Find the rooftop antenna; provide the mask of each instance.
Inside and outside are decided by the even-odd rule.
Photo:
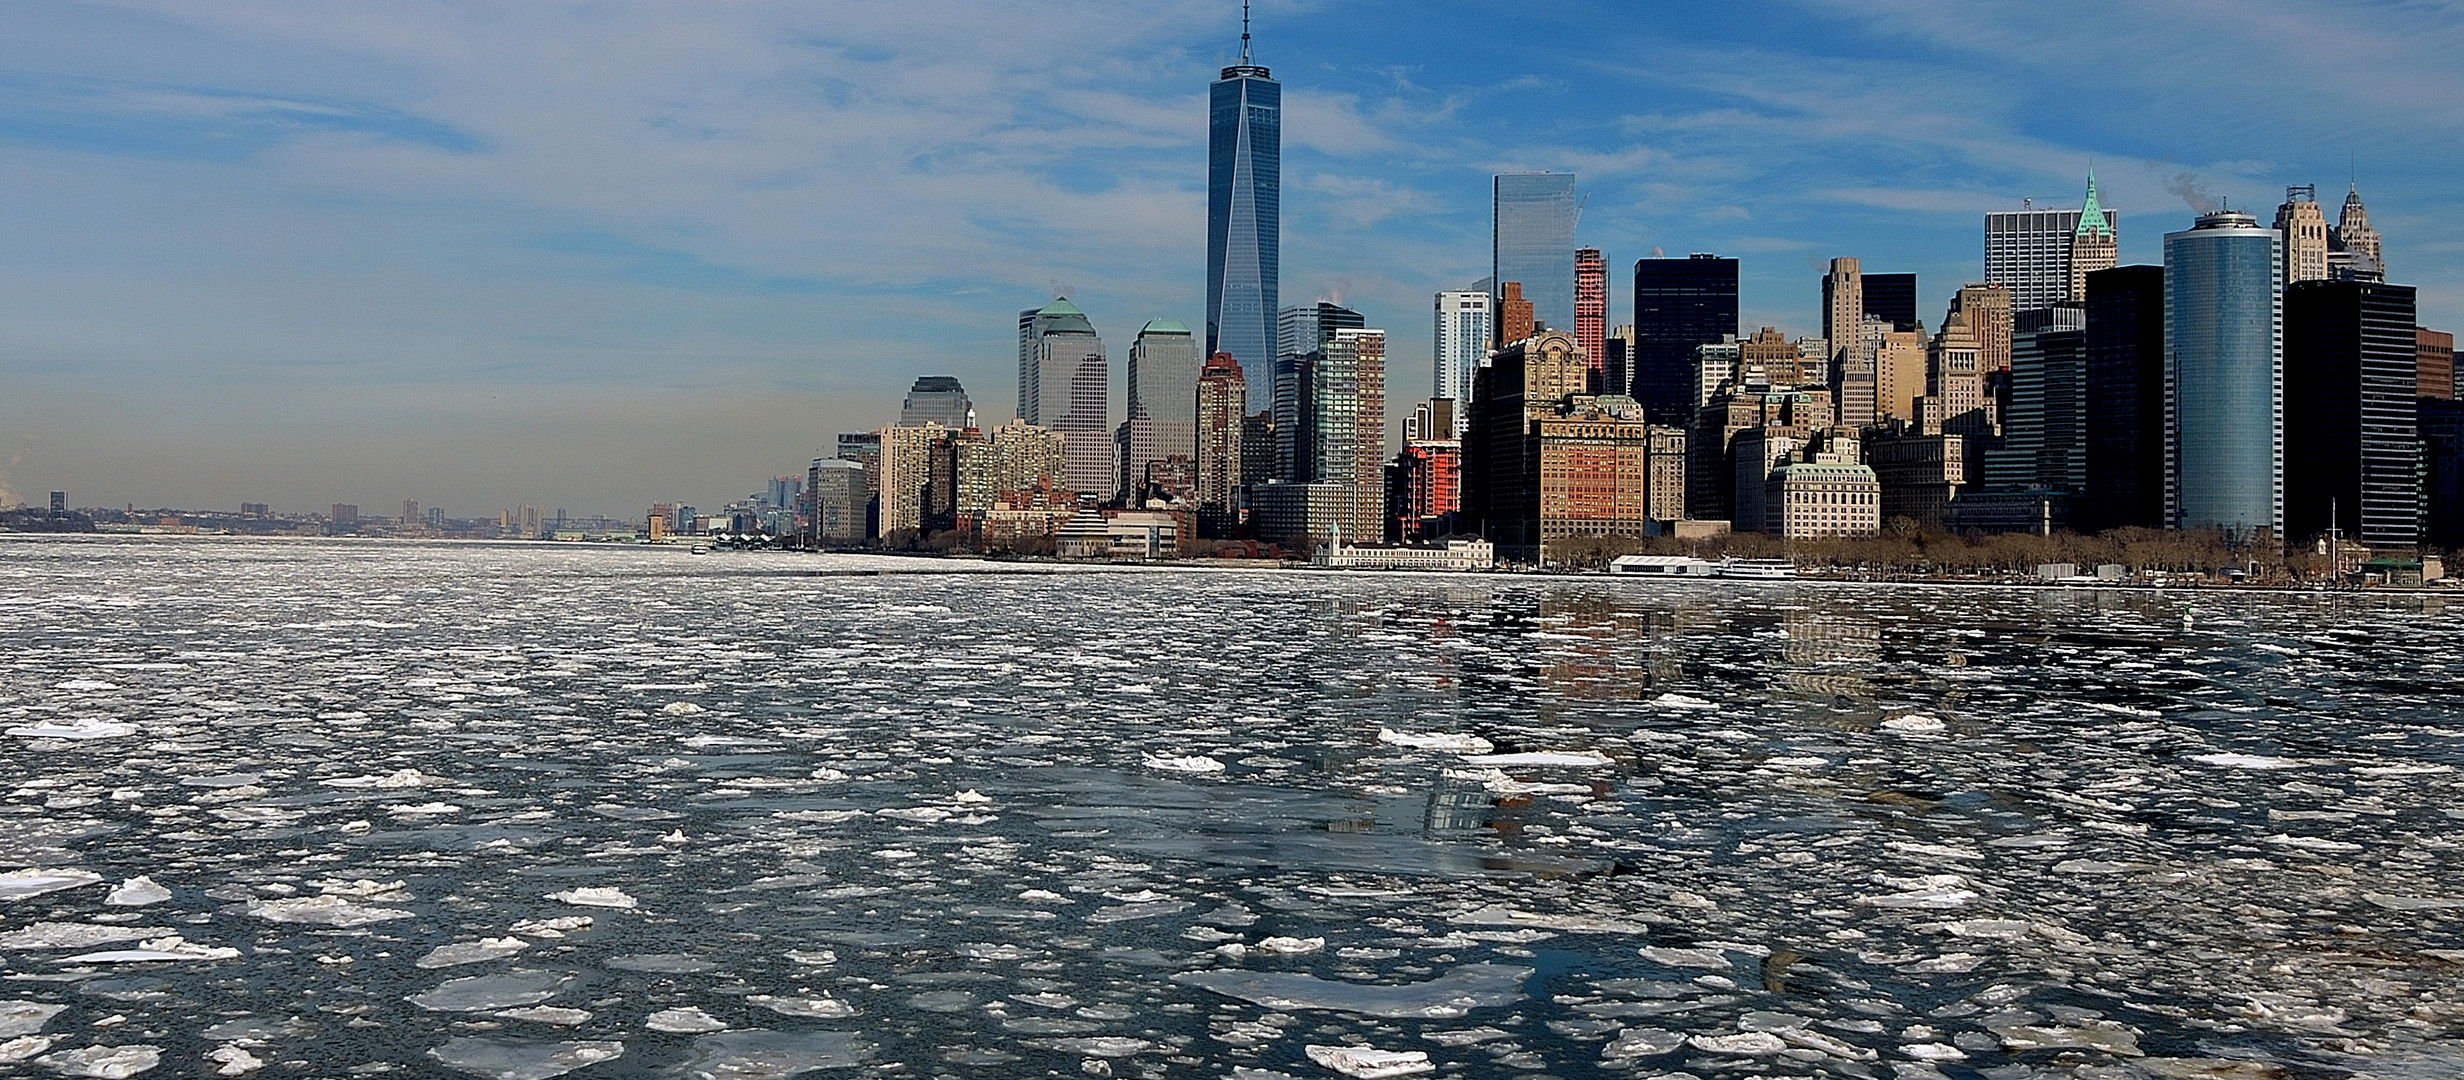
[[[1244,0],[1242,12],[1242,45],[1241,64],[1247,67],[1250,63],[1250,7],[1249,0]]]

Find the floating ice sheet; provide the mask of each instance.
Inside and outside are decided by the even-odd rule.
[[[620,1059],[624,1050],[623,1043],[613,1040],[537,1042],[491,1036],[458,1037],[430,1051],[432,1057],[449,1068],[496,1080],[549,1080],[589,1065]]]
[[[1215,970],[1177,973],[1171,980],[1270,1008],[1330,1010],[1390,1019],[1411,1018],[1446,1019],[1464,1016],[1474,1009],[1504,1006],[1522,997],[1522,983],[1534,973],[1532,968],[1484,963],[1461,966],[1429,981],[1405,984],[1365,984],[1323,979],[1301,973],[1240,970]]]

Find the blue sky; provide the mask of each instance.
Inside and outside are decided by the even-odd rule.
[[[344,500],[382,514],[406,497],[472,516],[521,503],[630,516],[653,501],[723,502],[828,450],[836,433],[885,423],[915,375],[956,374],[988,418],[1013,410],[1016,312],[1066,288],[1121,357],[1147,317],[1202,322],[1205,84],[1237,48],[1237,3],[498,3],[159,2],[7,4],[0,76],[0,502],[65,487],[78,504],[317,507]],[[1579,235],[1624,267],[1653,249],[1742,258],[1746,323],[1816,333],[1819,268],[1835,254],[1918,275],[1928,323],[1959,283],[1981,275],[1981,213],[2027,199],[2074,206],[2091,162],[2122,221],[2124,262],[2157,262],[2163,232],[2186,227],[2194,188],[2269,213],[2287,184],[2316,183],[2331,208],[2356,172],[2396,280],[2420,286],[2426,324],[2464,328],[2464,6],[2447,2],[1922,3],[1904,0],[1693,5],[1268,2],[1256,7],[1256,55],[1286,87],[1285,300],[1339,297],[1391,331],[1389,393],[1399,413],[1426,391],[1430,294],[1485,274],[1488,175],[1509,168],[1573,170],[1589,198]]]

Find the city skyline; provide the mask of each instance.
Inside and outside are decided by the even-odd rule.
[[[13,148],[5,215],[20,242],[0,304],[0,466],[15,500],[65,487],[83,503],[497,506],[546,501],[612,514],[658,498],[718,505],[746,484],[827,455],[837,431],[875,427],[917,376],[948,373],[974,389],[986,418],[1004,417],[1007,318],[1064,290],[1119,338],[1151,319],[1202,320],[1207,84],[1238,55],[1236,6],[1186,3],[1136,13],[968,11],[962,31],[880,11],[831,20],[757,7],[697,20],[687,42],[659,8],[616,8],[587,26],[541,11],[488,35],[472,11],[448,5],[378,18],[39,8],[0,56],[16,80],[0,99],[0,140]],[[1485,276],[1492,175],[1567,170],[1588,198],[1577,242],[1609,251],[1611,283],[1655,249],[1739,257],[1742,324],[1815,333],[1821,269],[1833,255],[1919,276],[1929,322],[1960,282],[1982,279],[1979,215],[2020,203],[2074,207],[2088,165],[2122,221],[2120,263],[2153,263],[2203,191],[2263,213],[2290,184],[2333,192],[2356,171],[2398,280],[2419,287],[2421,321],[2452,328],[2464,312],[2464,239],[2448,218],[2459,75],[2431,62],[2464,36],[2452,14],[2388,10],[2354,21],[2323,5],[2259,5],[2228,21],[2160,11],[2095,15],[2115,25],[2095,111],[2053,92],[2080,76],[2028,56],[2034,18],[2018,8],[1763,6],[1642,26],[1609,4],[1514,17],[1470,8],[1439,21],[1374,4],[1339,13],[1260,6],[1253,62],[1272,66],[1285,91],[1282,305],[1338,298],[1378,327],[1418,326],[1431,296]],[[1397,379],[1430,369],[1426,334],[1394,333],[1386,367]],[[2270,85],[2232,77],[2221,42],[2266,49]],[[1017,50],[1080,42],[1068,65]],[[1612,287],[1608,322],[1630,319],[1631,294]]]

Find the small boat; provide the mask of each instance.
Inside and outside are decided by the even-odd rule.
[[[700,556],[709,554],[710,550],[707,546],[694,546],[689,551],[689,555]]]

